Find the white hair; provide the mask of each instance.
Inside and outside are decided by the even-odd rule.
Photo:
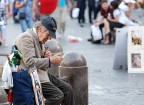
[[[44,24],[41,23],[41,21],[39,21],[35,22],[35,24],[33,26],[36,30],[40,27],[42,27],[43,31],[47,31],[46,27],[42,25]]]

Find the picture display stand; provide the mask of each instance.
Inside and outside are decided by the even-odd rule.
[[[144,26],[140,26],[136,27],[132,26],[134,27],[129,27],[128,30],[128,72],[131,73],[144,73],[144,60],[143,62],[144,58]]]
[[[127,70],[128,65],[127,62],[127,47],[128,37],[127,39],[128,28],[126,27],[122,28],[120,28],[116,30],[116,36],[115,49],[114,62],[113,69],[115,70],[124,69],[122,70]]]

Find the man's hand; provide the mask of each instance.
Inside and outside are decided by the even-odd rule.
[[[60,64],[63,58],[62,59],[62,54],[60,53],[57,54],[51,57],[50,58],[51,63],[56,64]]]
[[[50,51],[46,50],[44,53],[44,57],[46,58],[47,57],[51,57],[52,55]]]

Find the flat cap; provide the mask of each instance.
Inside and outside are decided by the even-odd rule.
[[[41,22],[44,27],[47,27],[45,28],[49,31],[50,35],[52,38],[56,38],[56,34],[57,26],[56,20],[52,17],[48,16],[48,17],[42,19]]]

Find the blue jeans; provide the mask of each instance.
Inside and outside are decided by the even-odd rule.
[[[32,28],[33,24],[33,20],[30,20],[20,19],[19,22],[21,26],[22,32],[25,32],[27,28]]]

